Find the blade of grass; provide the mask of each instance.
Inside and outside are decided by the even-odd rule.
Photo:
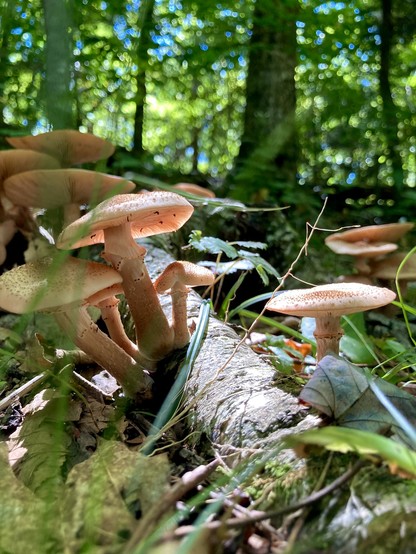
[[[186,355],[185,359],[180,368],[176,379],[157,414],[149,434],[141,452],[145,455],[150,455],[153,449],[160,432],[169,421],[177,409],[180,403],[186,382],[202,344],[203,338],[207,328],[209,319],[211,305],[209,300],[204,300],[201,305],[199,316],[195,331],[192,336]]]

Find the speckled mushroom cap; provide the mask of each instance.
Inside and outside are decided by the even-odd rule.
[[[135,184],[120,177],[81,169],[51,169],[49,170],[36,170],[23,172],[6,179],[3,185],[6,197],[17,206],[22,206],[44,208],[53,208],[73,203],[78,204],[86,204],[93,200],[98,202],[115,193],[128,193],[135,189]]]
[[[88,162],[94,162],[102,159],[106,159],[114,153],[115,147],[109,142],[90,133],[82,133],[76,130],[58,130],[36,135],[31,135],[19,137],[9,137],[5,139],[12,147],[33,150],[49,154],[58,160],[62,165],[67,167],[73,165]]]
[[[326,243],[337,240],[341,240],[347,242],[356,242],[360,241],[371,242],[395,242],[414,227],[414,223],[407,222],[405,223],[394,223],[388,224],[367,226],[358,228],[350,229],[346,231],[332,234],[328,236],[325,240]]]
[[[56,169],[60,167],[59,162],[54,157],[34,151],[22,149],[18,149],[14,150],[5,150],[0,152],[0,184],[9,177],[16,174],[30,170],[39,169]]]
[[[346,255],[370,258],[382,256],[397,250],[398,245],[393,243],[375,242],[364,242],[366,241],[349,242],[341,240],[333,240],[329,241],[326,241],[326,245],[334,252],[341,255]]]
[[[156,280],[154,284],[155,288],[158,293],[162,293],[171,289],[178,283],[184,286],[192,287],[209,285],[213,283],[215,279],[214,274],[207,268],[185,261],[176,261],[169,264],[159,277]]]
[[[165,191],[153,191],[142,194],[131,194],[117,195],[99,204],[92,210],[65,228],[59,237],[57,243],[58,248],[75,248],[104,242],[104,229],[130,223],[133,238],[147,237],[157,234],[176,231],[190,218],[193,212],[193,206],[184,198],[177,194]]]
[[[51,258],[45,258],[41,260],[16,267],[0,276],[0,308],[13,313],[25,313],[39,310],[44,311],[59,311],[73,304],[80,303],[101,291],[121,282],[122,278],[117,271],[106,265],[81,259],[68,257],[64,262],[58,263]]]
[[[339,316],[368,310],[383,306],[393,301],[396,296],[394,292],[386,288],[379,287],[357,283],[340,283],[323,285],[307,289],[290,290],[270,299],[266,305],[267,309],[295,316],[306,317]]]

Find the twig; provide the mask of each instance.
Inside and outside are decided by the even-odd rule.
[[[176,484],[163,496],[162,500],[149,509],[139,522],[124,550],[124,554],[133,552],[138,543],[149,536],[154,528],[154,524],[158,523],[163,515],[167,512],[187,493],[203,481],[208,478],[211,473],[219,466],[219,460],[214,460],[206,465],[202,465],[184,474]]]
[[[241,518],[231,518],[225,522],[221,521],[214,521],[203,524],[201,527],[206,529],[215,530],[222,527],[227,528],[237,528],[256,523],[272,518],[276,518],[299,510],[309,506],[319,501],[326,496],[332,493],[343,485],[356,475],[361,468],[366,464],[366,461],[360,459],[356,464],[327,486],[295,503],[277,510],[270,512],[261,512],[249,517]],[[195,527],[191,526],[183,526],[174,531],[174,536],[178,537],[183,536],[195,531]]]

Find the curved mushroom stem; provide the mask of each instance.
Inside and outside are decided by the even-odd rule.
[[[154,369],[154,364],[142,355],[135,343],[130,340],[125,331],[118,307],[119,301],[115,296],[112,296],[95,304],[100,310],[102,318],[105,324],[111,339],[126,352],[137,362],[147,369],[150,370]]]
[[[339,342],[344,333],[340,323],[340,316],[333,316],[327,315],[320,317],[315,317],[316,325],[314,333],[317,344],[317,349],[316,360],[319,361],[327,354],[331,352],[337,355],[339,354]]]
[[[120,226],[109,228],[104,230],[105,242],[105,252],[101,255],[122,275],[124,293],[132,315],[135,326],[137,343],[143,356],[153,361],[161,360],[172,350],[173,340],[173,332],[159,302],[158,296],[147,270],[144,260],[146,249],[135,242],[131,235],[130,224],[125,224]]]
[[[64,331],[68,333],[74,343],[97,363],[111,374],[121,385],[126,395],[131,396],[139,395],[145,398],[150,398],[153,381],[135,360],[98,328],[91,318],[86,307],[81,307],[62,312],[54,313],[55,319]]]
[[[119,300],[114,296],[112,296],[96,304],[96,305],[100,310],[102,318],[106,326],[111,339],[134,359],[137,354],[138,356],[138,347],[130,340],[125,331],[118,308]]]

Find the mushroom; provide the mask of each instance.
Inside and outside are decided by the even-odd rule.
[[[215,277],[211,271],[204,267],[185,261],[175,261],[168,265],[162,273],[156,280],[154,284],[155,288],[158,293],[170,292],[172,299],[172,327],[174,332],[173,349],[183,348],[189,341],[190,335],[187,323],[187,298],[189,291],[189,287],[204,286],[213,284]]]
[[[370,274],[372,278],[380,280],[382,282],[393,282],[393,287],[395,279],[397,278],[400,284],[400,288],[403,295],[406,293],[408,283],[412,281],[416,281],[416,254],[409,255],[406,253],[398,252],[381,260],[378,260],[370,264]],[[399,267],[405,258],[407,258],[405,263],[402,268],[399,274],[398,272]]]
[[[192,183],[177,183],[172,187],[180,191],[186,192],[198,196],[209,198],[215,198],[215,193],[208,189]]]
[[[325,243],[335,240],[340,240],[351,243],[358,242],[374,243],[375,242],[386,242],[393,243],[397,242],[408,232],[414,227],[413,223],[408,222],[404,223],[396,223],[377,225],[368,226],[350,229],[346,231],[331,234],[326,238]]]
[[[28,313],[36,311],[52,312],[59,325],[73,339],[74,343],[97,363],[115,377],[127,395],[141,394],[148,397],[152,384],[152,380],[138,363],[109,337],[98,328],[91,318],[87,310],[88,305],[99,302],[114,295],[115,290],[119,290],[121,276],[111,267],[95,262],[69,257],[61,262],[48,258],[16,267],[0,276],[0,308],[13,313]]]
[[[60,167],[58,161],[54,158],[46,154],[23,149],[18,149],[16,150],[5,150],[0,152],[0,183],[3,183],[4,180],[11,176],[25,171],[37,169],[56,169]]]
[[[6,247],[15,234],[17,230],[15,222],[11,219],[8,219],[0,223],[0,265],[2,265],[6,259],[7,254]]]
[[[79,217],[79,206],[93,202],[97,203],[114,194],[131,192],[135,188],[135,184],[121,177],[80,169],[56,169],[52,170],[40,170],[26,171],[10,177],[3,184],[5,196],[15,205],[20,206],[43,208],[55,208],[61,206],[66,206],[64,226],[69,224]]]
[[[334,233],[326,237],[325,244],[336,253],[353,256],[356,258],[355,267],[359,274],[364,275],[368,275],[370,271],[368,259],[383,256],[392,252],[398,248],[396,242],[415,225],[412,223],[392,223],[394,224],[374,225],[351,229],[343,232]]]
[[[137,343],[142,354],[151,361],[159,361],[172,350],[173,332],[159,302],[158,296],[147,270],[144,260],[147,250],[135,241],[136,238],[175,231],[181,227],[193,213],[193,207],[186,199],[174,193],[162,191],[154,191],[143,194],[133,194],[117,195],[99,204],[92,210],[64,229],[57,241],[58,248],[73,248],[105,242],[103,257],[122,274],[124,291],[135,326]]]
[[[343,334],[340,319],[342,315],[369,310],[383,306],[393,301],[396,296],[390,289],[357,283],[340,283],[317,286],[309,289],[299,289],[286,291],[277,296],[271,298],[266,305],[267,309],[285,314],[303,317],[315,317],[316,327],[314,333],[317,343],[317,361],[330,352],[339,354],[339,342]]]
[[[109,142],[90,133],[82,133],[76,130],[58,130],[40,134],[16,137],[7,137],[6,140],[12,147],[27,149],[48,154],[58,160],[62,167],[67,167],[88,162],[94,162],[102,159],[106,159],[114,153],[115,147]]]

